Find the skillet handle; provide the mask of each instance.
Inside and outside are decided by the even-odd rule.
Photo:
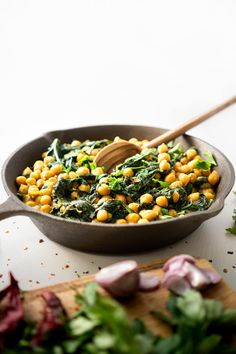
[[[6,201],[1,204],[0,205],[0,220],[2,220],[16,215],[20,215],[25,214],[24,210],[19,206],[10,198],[9,197]]]

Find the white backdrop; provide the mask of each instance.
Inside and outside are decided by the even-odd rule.
[[[96,124],[117,123],[146,124],[170,128],[235,94],[236,93],[236,2],[232,0],[178,0],[161,1],[157,0],[84,0],[70,1],[0,0],[0,165],[12,151],[25,142],[49,130]],[[73,278],[75,269],[81,274],[87,271],[96,271],[98,266],[110,263],[118,258],[87,255],[66,249],[50,242],[23,216],[2,221],[0,225],[0,249],[2,281],[6,281],[5,272],[12,268],[25,288],[39,286],[35,279],[40,277],[40,286],[58,281]],[[236,288],[236,256],[236,237],[226,236],[224,230],[231,222],[231,213],[235,203],[234,197],[231,193],[226,202],[226,207],[220,215],[207,222],[188,239],[188,245],[184,241],[170,248],[146,255],[134,256],[138,260],[145,260],[159,256],[173,254],[177,252],[188,252],[212,259],[220,273]],[[221,149],[231,160],[235,167],[236,155],[234,144],[236,127],[236,106],[231,108],[192,130],[191,134],[201,138]],[[6,194],[0,184],[0,202],[6,200]],[[68,262],[72,265],[62,273],[63,264]],[[43,237],[46,241],[38,248],[38,239]],[[60,260],[52,255],[59,252]],[[233,249],[234,254],[228,254]],[[227,268],[227,274],[222,270]]]

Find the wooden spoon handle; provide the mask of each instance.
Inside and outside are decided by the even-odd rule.
[[[236,103],[236,96],[233,97],[218,105],[204,113],[197,116],[191,119],[190,119],[173,130],[171,130],[163,134],[152,140],[146,144],[145,143],[145,147],[152,148],[150,147],[155,147],[163,143],[163,142],[167,142],[172,140],[183,134],[187,131],[204,121],[233,104]]]

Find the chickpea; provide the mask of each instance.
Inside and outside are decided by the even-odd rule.
[[[168,148],[166,144],[165,143],[161,143],[163,144],[159,145],[157,149],[159,154],[163,153],[167,153],[168,152]]]
[[[102,184],[97,187],[97,191],[100,195],[104,196],[110,194],[110,187],[109,189],[108,185],[104,184]]]
[[[197,154],[197,151],[195,149],[191,148],[186,151],[186,155],[188,160],[192,160]]]
[[[134,173],[132,168],[125,168],[123,171],[123,176],[126,177],[131,177],[135,174]]]
[[[73,191],[70,193],[70,197],[74,200],[78,199],[78,192],[77,191]]]
[[[174,217],[178,216],[177,215],[177,214],[176,210],[172,209],[171,208],[168,212],[168,215]]]
[[[183,165],[179,167],[178,171],[182,173],[189,173],[191,170],[190,166],[186,164],[187,165]]]
[[[30,177],[26,179],[26,183],[29,185],[36,185],[36,180],[37,179],[33,178]]]
[[[71,144],[72,147],[79,146],[81,145],[81,142],[78,140],[73,140]]]
[[[43,161],[45,165],[49,165],[48,164],[54,161],[54,157],[52,156],[46,156]]]
[[[68,173],[69,179],[74,179],[78,177],[78,174],[76,173],[77,172],[71,171]]]
[[[92,150],[91,154],[92,156],[96,156],[98,154],[99,150],[99,149],[96,148]]]
[[[109,195],[106,195],[104,196],[96,202],[99,204],[101,204],[108,200],[111,200],[113,198]]]
[[[30,174],[30,178],[35,178],[33,179],[38,180],[39,179],[41,175],[41,171],[40,170],[36,170]]]
[[[140,198],[140,204],[148,204],[152,203],[153,199],[153,196],[151,194],[147,193],[145,194],[143,194]]]
[[[115,199],[118,200],[122,201],[122,202],[126,203],[126,197],[124,195],[120,194],[116,194]]]
[[[192,193],[188,195],[188,200],[192,202],[194,202],[198,200],[199,200],[200,194],[199,192],[194,192],[196,193]]]
[[[169,163],[168,164],[167,160],[162,160],[160,163],[159,168],[160,166],[160,170],[161,172],[169,170],[171,167]]]
[[[30,185],[28,191],[28,193],[32,198],[37,196],[40,195],[40,192],[37,186],[34,185]]]
[[[188,175],[184,173],[180,173],[180,175],[178,177],[179,181],[182,182],[182,185],[185,186],[190,182],[190,178],[189,175]]]
[[[166,161],[170,161],[170,155],[167,153],[160,153],[158,156],[158,161],[159,163],[164,160]]]
[[[52,189],[50,188],[44,188],[40,190],[40,195],[43,195],[41,196],[46,195],[47,195],[51,196],[52,192]]]
[[[48,205],[46,204],[51,205],[52,201],[52,198],[48,195],[43,195],[42,197],[41,195],[40,204],[43,205]]]
[[[144,224],[149,222],[150,221],[144,218],[143,218],[138,220],[138,224]]]
[[[113,141],[116,142],[121,141],[119,140],[123,140],[118,136],[116,136]]]
[[[109,217],[109,214],[106,210],[102,209],[101,211],[100,209],[97,213],[97,220],[101,222],[102,222],[106,221]]]
[[[196,181],[197,177],[195,174],[196,173],[191,173],[188,175],[190,179],[190,182],[194,183]]]
[[[28,185],[22,184],[21,184],[19,188],[19,193],[22,194],[27,194],[29,186],[28,188]]]
[[[51,209],[52,209],[51,206],[46,204],[47,205],[42,205],[40,209],[40,211],[47,213],[50,213]]]
[[[181,181],[176,181],[172,183],[171,183],[169,187],[172,188],[181,188],[183,185]]]
[[[36,204],[40,204],[41,200],[41,196],[40,195],[35,198],[35,202]]]
[[[26,176],[31,176],[29,175],[33,172],[32,171],[28,166],[27,168],[25,168],[22,174],[22,175],[28,177]]]
[[[62,173],[59,175],[59,179],[69,179],[69,174],[67,173]]]
[[[88,167],[82,167],[84,166],[80,167],[77,169],[77,174],[80,176],[85,175],[90,173],[90,171]]]
[[[87,184],[86,186],[86,184],[82,184],[79,186],[79,190],[83,192],[87,192],[87,194],[90,190],[90,186]]]
[[[197,177],[200,177],[202,175],[202,171],[200,169],[196,168],[194,168],[193,171]]]
[[[139,212],[140,216],[144,219],[148,219],[146,220],[151,221],[155,219],[156,219],[157,215],[158,215],[156,211],[154,210],[142,210],[141,212],[140,210],[140,214]]]
[[[158,205],[154,205],[152,209],[153,210],[154,210],[157,216],[159,215],[161,211],[161,207]]]
[[[26,185],[27,184],[26,179],[26,177],[24,176],[20,176],[16,177],[16,182],[18,185],[25,184]]]
[[[127,205],[129,206],[128,207],[136,213],[138,213],[140,205],[137,203],[131,203]]]
[[[108,177],[103,177],[99,179],[99,182],[102,183],[108,183]]]
[[[178,202],[180,198],[180,194],[176,191],[174,191],[172,195],[172,199],[174,203],[177,203]]]
[[[213,170],[208,177],[208,180],[211,185],[216,185],[219,181],[220,177],[218,172],[215,170]]]
[[[41,179],[47,180],[48,179],[53,176],[51,174],[51,172],[49,170],[45,170],[41,172]]]
[[[76,158],[76,159],[78,163],[86,156],[87,156],[85,153],[82,152],[78,153],[77,157]]]
[[[44,180],[42,179],[38,179],[36,183],[37,187],[40,188],[44,185]]]
[[[104,174],[104,169],[102,167],[98,167],[92,170],[92,174],[95,176],[98,176]]]
[[[124,219],[117,219],[115,223],[118,224],[127,224],[127,221]]]
[[[133,138],[129,139],[129,142],[135,144],[139,143],[138,142],[138,139],[136,138]]]
[[[175,172],[174,171],[170,172],[167,176],[166,174],[164,181],[170,183],[175,182],[173,181],[177,181],[176,180]]]
[[[62,166],[59,164],[55,164],[57,165],[52,166],[50,170],[51,171],[51,175],[53,176],[55,175],[59,175],[62,171]]]
[[[34,170],[39,170],[37,169],[42,170],[45,166],[45,165],[43,161],[41,160],[37,160],[34,164]]]
[[[168,201],[166,197],[167,196],[160,196],[156,198],[156,204],[160,206],[160,207],[164,207],[164,208],[168,206]]]
[[[140,218],[141,217],[137,214],[135,213],[131,213],[127,215],[126,218],[125,218],[128,223],[137,223]]]
[[[50,177],[49,180],[50,184],[51,182],[53,187],[57,182],[57,177]]]
[[[190,171],[192,171],[195,167],[196,162],[194,160],[190,160],[187,164],[189,167]]]
[[[204,196],[205,194],[206,199],[210,200],[213,199],[214,199],[215,195],[214,193],[208,192],[203,192]]]
[[[187,157],[184,157],[180,159],[180,162],[184,165],[188,163],[188,161]]]
[[[181,172],[179,170],[181,166],[182,168],[182,164],[181,163],[177,161],[174,166],[174,170],[177,172]]]

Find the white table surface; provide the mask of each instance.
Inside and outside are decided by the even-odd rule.
[[[50,130],[97,124],[125,123],[153,125],[171,129],[185,120],[236,94],[236,2],[228,0],[170,1],[135,0],[39,1],[27,0],[23,1],[1,0],[0,5],[0,164],[20,145]],[[29,218],[19,216],[0,221],[0,288],[7,284],[8,271],[12,271],[23,289],[31,289],[72,279],[79,275],[96,272],[98,268],[128,257],[120,256],[101,256],[68,249],[51,241],[37,230]],[[181,253],[188,253],[212,260],[215,267],[231,286],[236,289],[236,236],[225,233],[225,228],[232,224],[232,211],[236,204],[236,198],[231,191],[225,202],[225,207],[219,215],[205,222],[187,238],[169,247],[148,253],[128,256],[140,262]],[[225,153],[235,167],[236,163],[235,137],[236,133],[236,105],[190,131],[192,135],[204,139]],[[0,189],[0,203],[7,198],[1,182]]]

